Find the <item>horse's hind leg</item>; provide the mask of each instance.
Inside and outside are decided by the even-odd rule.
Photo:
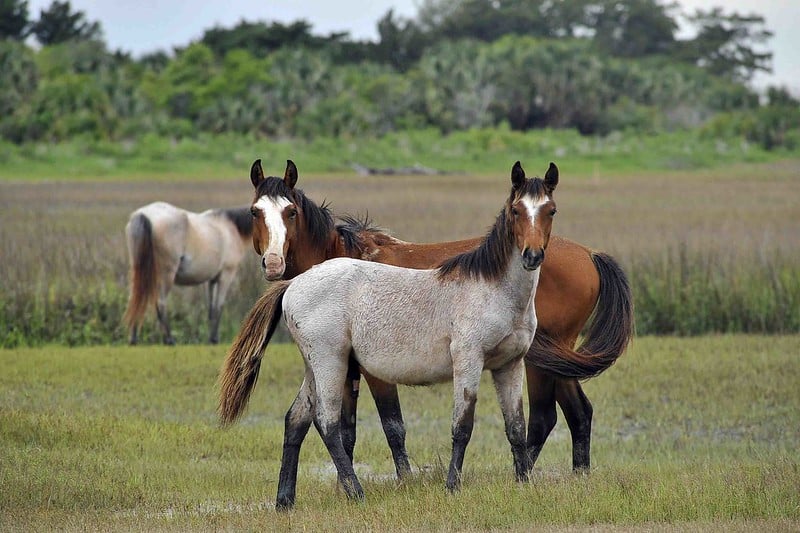
[[[313,366],[316,386],[317,400],[315,408],[315,418],[316,426],[337,469],[339,482],[344,489],[348,497],[352,499],[363,499],[364,495],[363,489],[355,474],[351,460],[348,456],[343,444],[341,427],[342,395],[347,375],[347,371],[349,348],[342,354],[333,354],[315,352],[313,359],[309,361]]]
[[[348,363],[347,375],[344,386],[342,401],[341,420],[342,441],[346,453],[352,464],[354,456],[354,449],[356,441],[357,411],[357,407],[361,377],[359,365],[351,351]]]
[[[276,501],[276,510],[287,510],[294,506],[295,501],[298,465],[300,449],[312,422],[315,399],[313,391],[314,387],[313,374],[307,368],[305,377],[300,389],[294,401],[285,416],[285,428],[283,448]]]
[[[168,289],[160,294],[156,305],[157,317],[162,328],[163,334],[163,342],[167,345],[175,345],[175,340],[171,333],[167,312],[167,299]]]
[[[229,290],[234,280],[236,273],[236,269],[228,269],[222,271],[218,277],[209,282],[209,342],[212,344],[217,344],[219,340],[219,327],[221,316],[222,308],[224,304]]]
[[[530,414],[527,441],[528,450],[533,464],[537,459],[547,438],[557,422],[555,394],[555,379],[547,374],[531,365],[527,365],[526,370]]]
[[[405,444],[406,433],[399,400],[397,386],[382,381],[367,374],[364,374],[378,411],[386,438],[392,454],[398,478],[402,479],[411,473],[411,468]]]
[[[492,375],[498,399],[504,419],[506,435],[511,446],[516,479],[521,482],[527,480],[533,464],[526,446],[525,425],[522,396],[524,377],[524,362],[521,358],[493,371]]]
[[[590,467],[590,447],[593,410],[590,402],[583,391],[578,381],[574,379],[558,379],[555,386],[556,399],[560,405],[571,432],[573,448],[573,468],[576,472],[587,471]]]
[[[175,340],[171,333],[167,311],[167,298],[170,291],[173,286],[178,267],[177,263],[175,265],[168,269],[160,276],[158,284],[158,298],[156,304],[157,317],[162,329],[163,335],[163,343],[169,345],[175,345]]]

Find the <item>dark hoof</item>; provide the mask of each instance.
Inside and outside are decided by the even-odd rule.
[[[294,499],[289,497],[277,497],[275,507],[277,512],[287,512],[291,510],[294,506]]]
[[[458,482],[449,482],[449,480],[446,484],[446,489],[449,494],[454,494],[460,491],[460,483]]]

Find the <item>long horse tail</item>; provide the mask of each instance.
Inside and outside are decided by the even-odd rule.
[[[126,325],[130,328],[140,325],[149,306],[157,297],[157,269],[153,238],[152,224],[146,215],[139,213],[131,218],[126,228],[130,257],[130,291],[128,303],[123,319]]]
[[[256,384],[263,354],[276,328],[282,313],[282,303],[283,297],[291,281],[283,280],[272,283],[251,309],[244,321],[225,359],[218,381],[220,392],[217,412],[222,426],[229,426],[243,413],[247,405],[252,391]]]
[[[591,257],[600,278],[599,293],[597,303],[583,341],[576,350],[560,345],[546,332],[537,330],[532,346],[525,359],[537,367],[566,378],[587,379],[598,375],[611,366],[625,351],[634,333],[634,313],[632,293],[627,277],[619,264],[610,255],[600,252],[592,252]]]

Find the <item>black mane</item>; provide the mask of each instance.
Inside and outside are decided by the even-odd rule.
[[[241,236],[246,237],[252,236],[253,230],[253,218],[248,205],[244,207],[228,208],[219,209],[218,212],[232,222]]]
[[[481,278],[491,281],[500,279],[505,272],[512,249],[512,239],[511,226],[508,222],[504,208],[497,217],[494,225],[489,231],[480,245],[474,250],[462,253],[444,261],[438,268],[438,272],[440,279],[461,272],[468,277]]]
[[[361,254],[364,252],[364,244],[360,233],[385,233],[385,229],[375,226],[367,213],[361,218],[350,215],[344,215],[340,216],[341,222],[336,225],[336,230],[343,242],[345,249],[348,254],[352,254],[356,253]]]
[[[472,278],[482,278],[489,281],[499,280],[505,273],[513,248],[513,239],[512,226],[507,217],[505,206],[497,217],[494,225],[489,231],[480,245],[475,249],[455,256],[444,261],[438,268],[438,274],[441,279],[459,273]],[[543,179],[533,178],[524,181],[519,188],[512,190],[506,205],[510,205],[519,197],[528,195],[536,198],[548,195]]]
[[[306,196],[302,190],[296,188],[292,189],[287,186],[281,178],[273,177],[266,177],[259,185],[256,191],[256,198],[267,196],[271,198],[285,197],[289,199],[301,210],[306,221],[310,239],[315,246],[324,248],[327,244],[330,233],[334,228],[334,221],[326,201],[319,206]]]

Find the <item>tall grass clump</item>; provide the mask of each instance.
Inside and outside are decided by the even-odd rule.
[[[637,331],[643,334],[664,334],[695,335],[713,332],[784,333],[800,331],[800,270],[796,257],[792,258],[776,250],[770,253],[746,255],[736,254],[722,255],[718,252],[691,250],[684,244],[669,248],[662,256],[638,257],[632,260],[629,270],[636,303]]]

